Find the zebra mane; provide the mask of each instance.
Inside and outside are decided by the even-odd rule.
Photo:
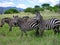
[[[35,10],[35,14],[37,15],[41,15],[39,11],[37,10]]]
[[[36,18],[37,21],[38,19],[38,22],[42,23],[43,21],[43,17],[38,10],[35,10]]]

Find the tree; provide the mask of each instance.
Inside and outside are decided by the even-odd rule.
[[[34,13],[34,10],[36,9],[32,8],[29,7],[25,9],[24,12],[27,12]]]
[[[56,12],[60,13],[60,0],[59,1],[59,3],[54,6],[55,8],[56,6],[57,10]]]
[[[54,11],[60,13],[60,2],[58,5],[57,3],[54,7]]]
[[[35,5],[34,9],[40,11],[40,6],[36,5]]]
[[[43,11],[45,10],[38,5],[35,5],[34,9],[39,11]]]
[[[29,7],[25,9],[24,12],[31,12],[32,10],[33,9]]]
[[[40,6],[39,5],[35,5],[34,9],[35,8],[40,8]]]
[[[41,6],[35,5],[34,8],[29,7],[24,10],[24,12],[29,12],[34,14],[35,12],[35,10],[40,11],[44,11],[44,9],[42,8],[39,7]]]
[[[50,5],[51,4],[46,3],[44,4],[42,4],[42,8],[49,9]]]
[[[54,6],[60,8],[60,3],[59,3]]]
[[[19,11],[13,8],[11,8],[7,10],[4,12],[4,14],[8,14],[19,13]]]

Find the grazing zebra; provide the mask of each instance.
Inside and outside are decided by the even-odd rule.
[[[15,21],[16,19],[17,24],[20,28],[22,32],[21,36],[22,36],[24,31],[25,35],[27,35],[26,31],[30,31],[30,30],[34,29],[38,32],[35,33],[39,32],[37,30],[39,29],[37,28],[38,26],[37,20],[33,19],[35,18],[28,18],[27,21],[25,19],[18,17],[15,16],[13,17]]]
[[[51,18],[53,19],[45,20],[44,25],[45,23],[45,29],[49,29],[47,30],[53,29],[54,33],[55,34],[60,32],[59,28],[60,26],[60,20],[56,18]]]
[[[36,11],[36,18],[38,22],[39,26],[38,24],[38,27],[40,31],[41,32],[39,32],[41,36],[42,36],[45,29],[49,29],[47,30],[52,29],[53,29],[54,33],[55,34],[60,32],[59,29],[60,24],[60,20],[56,18],[48,19],[49,20],[44,20],[41,14],[39,13],[41,12]],[[40,18],[40,19],[39,20],[39,18]]]
[[[1,21],[1,23],[0,27],[4,27],[3,26],[6,22],[8,24],[10,28],[9,27],[9,31],[11,31],[13,26],[17,26],[16,23],[17,22],[13,19],[6,17],[7,18],[3,18]]]
[[[14,27],[18,25],[15,24],[17,24],[15,20],[8,17],[4,17],[6,18],[1,19],[1,23],[0,27],[4,27],[3,26],[6,22],[8,24],[10,28],[9,27],[9,31],[13,31],[12,30],[13,25]],[[25,18],[26,22],[29,17],[28,16],[24,16],[23,18],[24,20]],[[17,16],[15,16],[15,17],[19,17]],[[13,16],[13,17],[14,17],[14,16]]]

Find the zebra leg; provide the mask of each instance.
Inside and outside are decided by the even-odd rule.
[[[44,36],[43,35],[44,30],[40,30],[40,36]]]
[[[21,38],[23,35],[23,31],[21,31]]]
[[[40,28],[39,31],[39,35],[42,36],[43,36],[44,30],[44,28]]]
[[[39,29],[38,31],[39,28],[37,26],[36,31],[36,36],[39,35]]]
[[[57,28],[55,27],[52,29],[54,30],[54,34],[58,33],[57,32]]]
[[[27,37],[27,35],[26,30],[22,30],[22,32],[24,32]],[[22,35],[23,35],[23,34],[22,33]]]
[[[58,33],[58,35],[60,31],[59,30],[59,26],[55,26],[57,27],[54,27],[54,34]]]
[[[9,31],[12,31],[12,26],[10,26]]]
[[[57,32],[57,30],[54,30],[54,34],[58,33]]]
[[[59,35],[60,30],[59,32],[59,25],[57,28],[57,32]]]
[[[44,30],[45,29],[43,24],[42,23],[39,27],[39,33],[42,37],[43,36]]]
[[[27,34],[25,30],[24,32],[27,37]]]

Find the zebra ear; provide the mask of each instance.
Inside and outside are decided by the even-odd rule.
[[[14,18],[14,15],[13,16]]]
[[[40,15],[40,12],[37,10],[35,10],[35,14],[38,15]]]

